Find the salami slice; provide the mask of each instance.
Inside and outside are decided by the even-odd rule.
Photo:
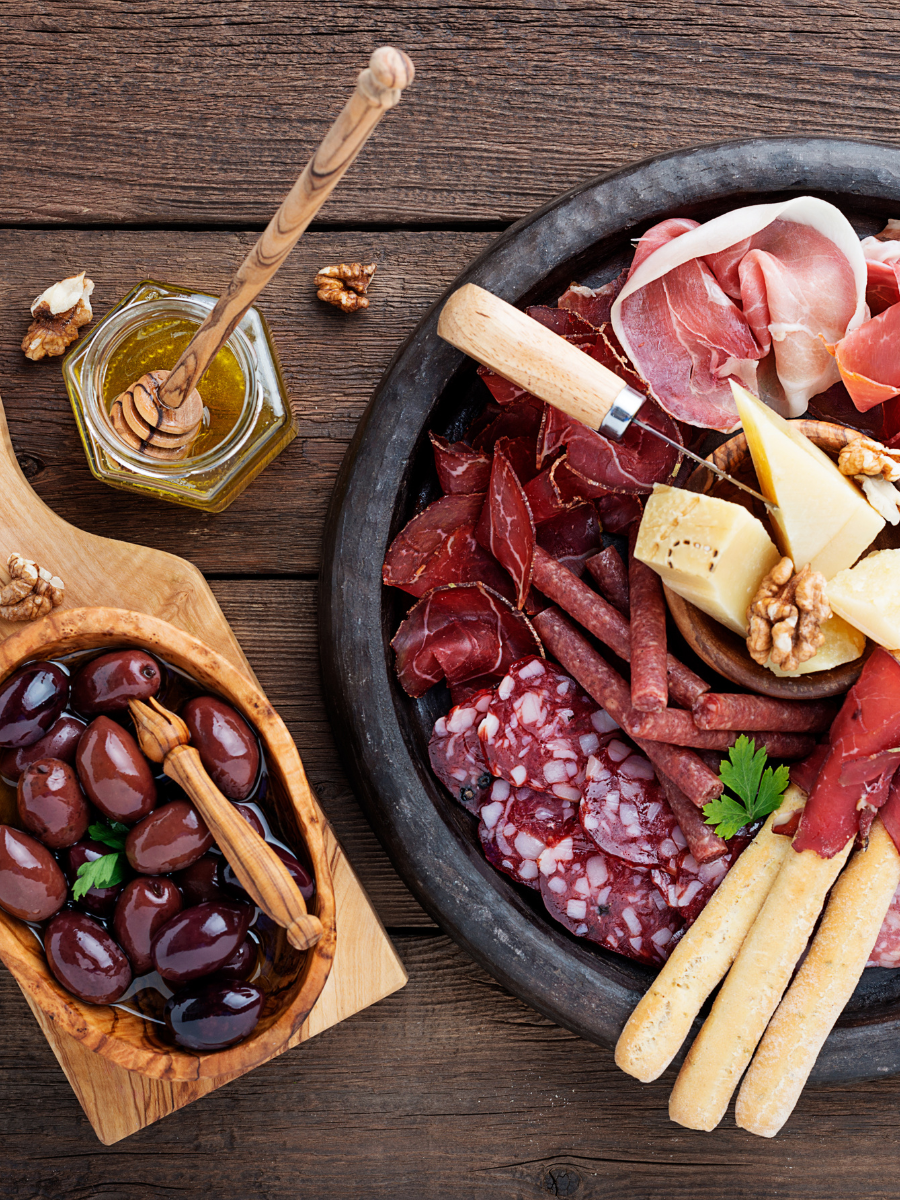
[[[573,933],[628,957],[652,964],[665,963],[684,924],[681,915],[669,908],[652,881],[648,872],[605,854],[581,833],[549,844],[538,860],[541,895],[549,914]]]
[[[639,867],[658,867],[675,876],[687,842],[668,803],[649,760],[618,739],[613,739],[589,758],[580,809],[581,824],[588,836],[606,853]]]
[[[525,885],[535,889],[539,887],[538,859],[546,849],[548,843],[575,836],[579,830],[576,805],[527,787],[517,788],[500,779],[494,781],[488,796],[481,806],[478,831],[487,859],[491,864]]]
[[[728,841],[726,854],[708,862],[699,864],[689,849],[682,852],[674,872],[655,868],[651,870],[651,877],[661,896],[671,909],[678,911],[683,918],[687,927],[695,921],[736,860],[752,839],[755,829],[737,835]]]
[[[900,887],[894,895],[867,963],[867,967],[894,968],[900,967]]]
[[[479,730],[489,771],[519,787],[527,786],[539,791],[546,791],[576,804],[580,801],[588,758],[609,740],[617,727],[607,713],[601,709],[559,668],[535,656],[530,656],[515,663],[497,687]]]
[[[476,693],[464,702],[454,706],[447,715],[439,718],[435,724],[428,748],[430,761],[435,774],[461,804],[470,812],[477,816],[494,780],[488,769],[477,730],[480,722],[487,710],[493,690],[486,689]]]

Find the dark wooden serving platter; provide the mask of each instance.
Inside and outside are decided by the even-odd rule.
[[[327,523],[320,598],[320,632],[326,700],[346,764],[374,827],[403,877],[433,918],[504,986],[558,1023],[600,1044],[611,1046],[654,972],[570,935],[545,914],[541,900],[490,867],[482,855],[473,819],[454,802],[429,771],[426,746],[434,720],[450,703],[442,687],[413,702],[396,683],[388,644],[411,599],[381,586],[381,564],[389,541],[421,504],[438,494],[427,430],[457,438],[487,397],[473,363],[436,336],[441,297],[397,354],[372,399],[342,466]],[[531,214],[502,235],[449,289],[471,280],[517,305],[553,303],[570,282],[605,283],[631,259],[633,238],[666,216],[688,216],[704,220],[736,206],[813,193],[839,205],[861,235],[875,232],[900,212],[900,150],[862,142],[800,138],[730,142],[664,155],[592,181]],[[900,1070],[900,971],[868,970],[821,1053],[812,1078],[820,1081],[871,1078]]]

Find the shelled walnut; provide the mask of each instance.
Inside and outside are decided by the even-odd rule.
[[[841,449],[838,461],[839,470],[846,476],[880,477],[891,483],[900,481],[900,451],[888,449],[880,443],[867,437],[859,437],[850,442]]]
[[[368,308],[369,302],[366,293],[376,269],[376,264],[342,263],[320,269],[314,281],[319,299],[339,307],[346,312],[352,312]]]
[[[80,329],[91,321],[93,315],[90,300],[94,287],[94,282],[86,277],[86,271],[49,286],[31,305],[32,322],[22,342],[22,349],[27,358],[36,361],[46,356],[59,356],[77,339]]]
[[[790,557],[783,557],[762,581],[748,610],[749,631],[747,639],[748,653],[758,663],[763,666],[769,659],[785,671],[791,671],[814,656],[825,639],[821,627],[833,614],[826,598],[825,577],[807,564],[797,573]]]
[[[12,622],[30,621],[47,614],[63,602],[65,586],[62,580],[19,554],[13,552],[7,560],[7,568],[12,581],[0,587],[0,618]]]

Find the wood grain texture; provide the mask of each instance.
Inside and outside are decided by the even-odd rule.
[[[416,62],[417,80],[398,112],[383,124],[321,216],[331,223],[515,219],[585,178],[644,156],[727,137],[813,134],[882,139],[898,145],[895,50],[900,14],[888,5],[873,9],[859,0],[791,4],[790,0],[618,2],[607,0],[484,0],[449,7],[439,0],[332,0],[299,8],[273,0],[204,0],[188,5],[156,0],[132,6],[97,0],[69,7],[40,0],[8,0],[0,17],[4,75],[2,96],[4,223],[265,223],[330,123],[336,102],[377,42],[391,42]]]
[[[237,574],[313,573],[318,567],[324,518],[333,483],[351,436],[372,391],[396,349],[444,287],[495,235],[482,233],[307,234],[261,297],[260,306],[273,330],[297,422],[298,437],[224,514],[210,515],[113,490],[91,478],[63,384],[59,359],[30,363],[19,349],[32,299],[48,284],[71,273],[72,264],[84,263],[97,284],[92,300],[97,320],[139,279],[151,277],[214,292],[221,290],[256,238],[252,233],[0,231],[0,386],[17,455],[34,489],[60,516],[91,531],[183,554],[206,572]],[[313,277],[322,265],[361,258],[377,264],[369,310],[349,316],[316,299]]]

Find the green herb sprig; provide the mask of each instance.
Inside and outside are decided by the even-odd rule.
[[[721,762],[719,778],[736,796],[726,793],[704,806],[703,813],[707,824],[714,825],[716,834],[725,839],[731,838],[743,827],[763,818],[778,808],[789,782],[789,768],[783,764],[775,768],[765,766],[768,756],[764,748],[756,749],[755,741],[742,734],[730,749],[728,758]]]
[[[129,827],[119,822],[111,821],[106,823],[97,823],[91,824],[88,831],[90,838],[111,848],[112,853],[106,854],[93,861],[83,863],[79,868],[72,889],[73,899],[80,900],[90,889],[111,887],[124,881],[128,873],[128,864],[124,849]]]

